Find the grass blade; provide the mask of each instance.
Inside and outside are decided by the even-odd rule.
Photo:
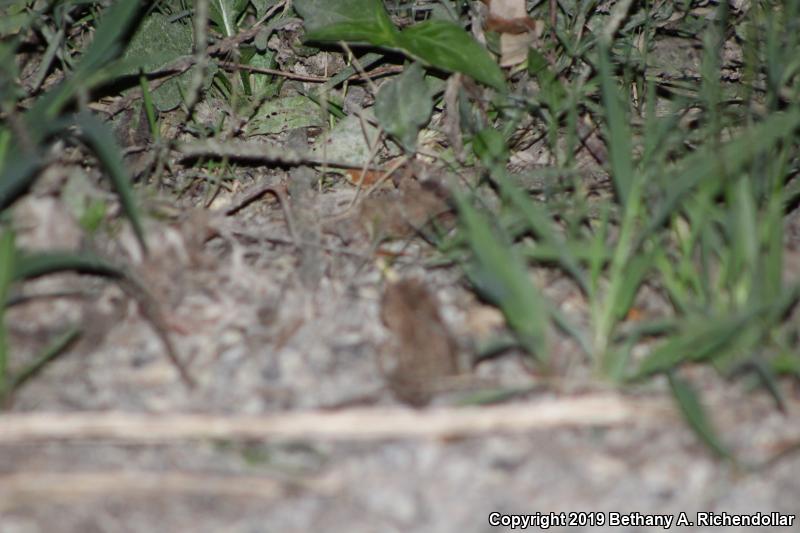
[[[8,393],[10,393],[16,390],[26,382],[31,379],[72,345],[72,343],[78,339],[81,334],[81,329],[77,327],[72,327],[60,335],[35,358],[33,362],[12,378]]]
[[[113,133],[108,126],[92,115],[87,113],[80,113],[75,120],[80,127],[84,139],[91,147],[108,172],[112,184],[120,200],[123,210],[130,221],[139,242],[146,253],[147,249],[141,218],[135,202],[130,180],[124,168],[121,156],[121,152],[114,139]]]
[[[500,168],[492,174],[497,180],[503,193],[510,201],[516,210],[524,216],[531,231],[542,240],[542,244],[547,248],[552,249],[559,263],[570,275],[576,282],[584,293],[588,293],[588,282],[576,258],[563,239],[553,228],[552,218],[547,209],[546,205],[532,201],[526,194],[512,183],[505,174],[504,169]]]
[[[158,305],[145,286],[133,276],[100,257],[85,253],[78,254],[70,252],[45,252],[32,254],[22,254],[16,261],[12,279],[17,280],[29,279],[59,272],[69,271],[106,277],[116,281],[125,292],[138,303],[142,313],[156,332],[166,349],[167,356],[178,372],[185,385],[190,388],[194,386],[194,381],[187,369],[178,356],[167,330]]]
[[[0,235],[0,398],[4,398],[8,390],[8,351],[4,318],[4,314],[9,288],[14,279],[14,275],[16,255],[16,251],[14,243],[14,234],[7,230]]]
[[[653,351],[641,364],[635,379],[648,377],[654,374],[669,371],[686,361],[698,362],[711,359],[723,352],[732,345],[750,328],[747,327],[757,313],[751,312],[744,316],[740,315],[715,319],[706,317],[690,317],[685,320],[682,330]]]
[[[716,454],[724,458],[730,458],[731,454],[719,437],[716,430],[711,423],[697,394],[689,383],[670,372],[668,378],[673,395],[679,406],[684,417],[692,429],[705,444]]]
[[[530,279],[524,263],[514,252],[509,244],[498,238],[491,228],[491,222],[474,208],[460,193],[457,198],[466,240],[474,255],[475,264],[467,270],[467,274],[483,295],[500,308],[511,328],[519,338],[525,349],[542,361],[546,361],[548,355],[545,350],[545,330],[548,320],[546,310],[541,297]]]
[[[104,259],[84,252],[79,254],[70,252],[41,252],[30,254],[21,253],[14,265],[12,280],[19,281],[30,279],[61,272],[72,271],[77,273],[101,276],[119,280],[126,278],[125,272]]]
[[[729,175],[734,175],[740,171],[758,155],[764,153],[800,127],[800,110],[794,108],[786,113],[775,113],[759,125],[755,126],[735,140],[726,144],[718,151],[707,147],[685,158],[679,168],[671,174],[666,196],[655,209],[645,230],[640,236],[639,245],[657,228],[663,225],[666,221],[679,207],[682,200],[702,181],[719,179],[717,157],[726,161],[725,168]]]
[[[98,72],[122,53],[125,41],[132,27],[141,6],[138,0],[118,0],[105,10],[92,40],[82,55],[78,64],[73,72],[66,80],[37,100],[35,105],[26,113],[27,121],[31,130],[36,131],[44,124],[58,116],[64,107],[80,88],[87,89],[104,78],[97,76]]]
[[[24,154],[10,160],[0,174],[0,211],[4,210],[17,200],[21,196],[31,187],[43,165],[43,160],[40,154],[36,154],[24,155]]]
[[[599,63],[602,92],[607,124],[607,132],[612,179],[621,204],[625,206],[632,186],[634,167],[632,158],[631,135],[627,120],[627,113],[623,110],[619,93],[612,75],[610,60],[606,49],[601,46]]]

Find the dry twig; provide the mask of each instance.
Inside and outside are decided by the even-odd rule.
[[[28,502],[34,503],[45,499],[51,503],[55,501],[73,502],[82,498],[105,498],[116,495],[128,498],[143,495],[171,496],[176,495],[193,495],[240,498],[276,499],[298,489],[331,494],[336,488],[316,481],[285,480],[251,476],[194,474],[178,472],[158,473],[150,472],[106,471],[102,472],[24,472],[0,476],[0,512]]]
[[[652,423],[662,424],[675,413],[672,405],[659,400],[647,400],[610,395],[595,395],[584,397],[546,400],[530,403],[485,407],[455,408],[438,408],[422,411],[394,408],[370,408],[329,411],[288,412],[261,416],[241,416],[189,414],[73,413],[17,413],[0,416],[0,444],[46,440],[103,439],[139,443],[195,439],[315,439],[333,441],[377,441],[391,439],[436,439],[526,432],[561,427],[589,427]]]
[[[225,61],[221,61],[216,64],[225,70],[244,70],[250,72],[264,74],[281,76],[286,78],[309,82],[324,83],[328,81],[329,77],[324,77],[300,74],[292,72],[260,67],[232,62]]]

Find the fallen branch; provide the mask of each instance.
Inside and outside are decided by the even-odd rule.
[[[517,433],[556,428],[610,426],[661,423],[675,416],[671,404],[658,400],[643,400],[610,395],[600,395],[577,398],[547,400],[530,403],[486,407],[440,408],[418,411],[399,408],[368,408],[337,411],[312,411],[286,412],[261,416],[238,416],[187,414],[136,414],[116,412],[80,413],[19,413],[0,416],[0,444],[47,440],[101,439],[140,443],[198,439],[248,440],[283,439],[314,439],[334,441],[375,441],[391,439],[440,439]]]
[[[272,143],[263,143],[240,141],[233,141],[221,142],[210,138],[203,141],[180,143],[175,146],[176,150],[186,158],[211,157],[248,160],[256,162],[277,163],[287,165],[299,165],[306,164],[321,165],[338,168],[363,168],[363,164],[323,158],[319,155],[310,151],[294,150],[285,146]],[[367,164],[367,170],[382,170],[382,168]]]

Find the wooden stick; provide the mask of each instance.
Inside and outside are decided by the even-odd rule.
[[[300,165],[304,164],[321,165],[338,168],[363,168],[363,163],[357,163],[327,159],[309,150],[296,150],[273,143],[259,143],[234,140],[223,142],[212,139],[206,139],[202,141],[179,143],[175,146],[175,150],[182,154],[185,158],[210,157],[226,157],[230,159],[241,159],[277,163],[287,165]],[[367,170],[382,170],[382,168],[374,165],[368,165]]]
[[[310,82],[323,83],[327,82],[329,78],[325,77],[306,75],[282,70],[258,67],[249,65],[226,61],[219,61],[217,64],[222,68],[226,70],[244,70],[249,72],[279,76],[291,79]]]
[[[338,411],[309,411],[285,412],[260,416],[236,416],[189,414],[135,414],[118,412],[48,413],[14,413],[0,416],[0,444],[47,440],[99,439],[141,443],[194,439],[316,439],[330,441],[377,441],[391,439],[433,439],[519,433],[562,427],[589,427],[652,423],[661,424],[675,415],[671,404],[662,400],[628,399],[615,395],[597,395],[574,398],[544,400],[530,403],[483,407],[454,408],[448,407],[417,411],[401,408],[363,408]]]

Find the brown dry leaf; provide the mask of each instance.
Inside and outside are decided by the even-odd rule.
[[[344,175],[348,182],[354,185],[360,185],[364,187],[372,187],[380,181],[389,186],[392,182],[396,183],[403,179],[412,177],[413,169],[407,158],[400,156],[389,159],[382,164],[380,168],[368,169],[364,170],[355,168],[345,170]]]
[[[527,61],[528,48],[536,42],[543,33],[544,26],[541,21],[535,21],[527,15],[526,0],[482,0],[490,8],[485,29],[489,31],[495,31],[500,33],[501,56],[499,64],[504,67],[512,67]]]
[[[357,169],[347,169],[345,172],[345,176],[348,182],[355,185],[361,185],[365,187],[369,187],[373,185],[383,178],[386,172],[379,170],[367,170],[363,172]]]

